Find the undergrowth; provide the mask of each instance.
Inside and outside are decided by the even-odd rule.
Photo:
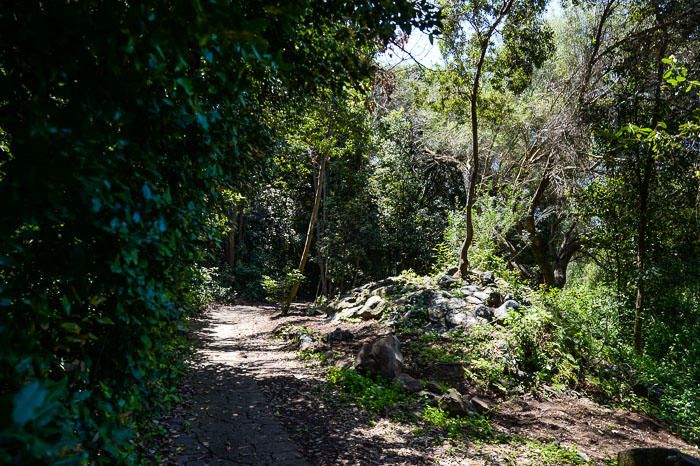
[[[346,400],[351,401],[373,413],[385,413],[403,403],[411,400],[410,396],[396,383],[379,377],[373,378],[363,375],[353,370],[333,367],[328,370],[327,379],[330,384],[340,388]]]

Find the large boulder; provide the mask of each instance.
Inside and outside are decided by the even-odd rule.
[[[356,358],[355,367],[359,371],[382,376],[391,379],[397,378],[401,372],[403,365],[403,357],[400,350],[400,342],[396,336],[390,334],[377,339],[370,343],[364,343]]]
[[[500,306],[494,310],[494,317],[495,321],[499,323],[503,323],[508,313],[509,309],[516,309],[516,310],[520,307],[519,303],[513,300],[507,300]]]
[[[618,466],[700,466],[700,460],[679,452],[677,449],[663,448],[637,448],[633,449],[627,450],[618,453]]]
[[[469,401],[455,389],[451,387],[438,401],[438,406],[453,415],[462,416],[469,414],[471,410]]]
[[[416,393],[420,392],[423,388],[421,381],[416,379],[405,373],[400,373],[397,380],[400,385],[406,392],[411,393]]]

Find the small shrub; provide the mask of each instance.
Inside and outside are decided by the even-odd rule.
[[[397,383],[388,381],[382,378],[372,378],[361,374],[353,370],[338,368],[330,368],[327,375],[327,379],[331,384],[340,388],[346,396],[348,400],[351,400],[371,412],[378,413],[382,413],[410,399]]]
[[[573,446],[571,447],[562,446],[554,442],[546,443],[531,439],[526,439],[522,442],[527,450],[525,455],[536,464],[544,466],[583,465],[589,464],[588,460],[581,456],[577,448]]]
[[[480,414],[474,413],[467,416],[452,416],[442,409],[437,407],[429,406],[424,408],[421,415],[421,419],[427,424],[444,430],[450,438],[461,438],[466,437],[476,439],[488,439],[494,437],[494,431],[489,420]]]
[[[265,275],[262,276],[261,285],[265,292],[266,298],[271,301],[280,302],[287,298],[292,287],[296,283],[301,283],[304,279],[304,275],[296,269],[293,269],[288,271],[280,277],[275,278]]]

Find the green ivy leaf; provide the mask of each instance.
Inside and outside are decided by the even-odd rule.
[[[70,333],[75,334],[79,334],[81,329],[80,328],[76,323],[68,322],[60,325],[61,327],[62,328]]]
[[[12,415],[14,422],[21,426],[34,419],[38,410],[43,404],[46,398],[47,392],[45,388],[41,387],[38,382],[32,382],[21,389],[14,397],[14,407]]]

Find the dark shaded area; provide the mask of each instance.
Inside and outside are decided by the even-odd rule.
[[[181,465],[227,464],[244,465],[277,464],[302,465],[307,464],[297,447],[274,415],[267,401],[254,379],[236,368],[222,363],[195,367],[187,378],[186,385],[189,389],[182,407],[185,414],[181,425],[182,433],[175,442],[176,449],[182,449],[175,462]]]
[[[213,363],[198,351],[181,386],[182,402],[168,422],[173,440],[169,464],[190,465],[219,464],[253,465],[274,464],[294,465],[311,464],[431,464],[430,459],[414,452],[401,454],[394,451],[411,446],[412,438],[403,437],[392,442],[381,436],[368,436],[366,431],[373,417],[360,409],[331,397],[328,388],[322,380],[278,373],[279,367],[269,367],[265,360],[248,363]],[[254,307],[249,311],[239,307],[234,318],[223,321],[204,316],[193,322],[193,334],[197,344],[204,351],[250,354],[262,351],[279,353],[281,359],[287,352],[285,347],[275,349],[260,343],[260,338],[271,338],[269,332],[261,332],[245,338],[216,338],[214,325],[237,325],[240,319],[256,319]],[[294,316],[287,323],[303,323],[303,317]],[[359,345],[362,338],[342,344]]]

